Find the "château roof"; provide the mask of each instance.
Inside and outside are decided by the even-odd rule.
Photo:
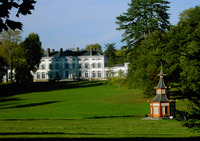
[[[57,51],[50,51],[49,56],[50,57],[54,57],[69,56],[90,56],[90,51],[86,50],[75,51],[69,50],[65,50],[67,51],[61,51],[63,52]],[[92,51],[92,56],[100,56],[103,54],[100,54],[100,53],[96,51]],[[43,57],[47,57],[47,52],[45,52],[43,56]]]

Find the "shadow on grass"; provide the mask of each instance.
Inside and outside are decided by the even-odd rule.
[[[34,141],[38,140],[45,141],[81,141],[79,140],[84,141],[93,141],[91,140],[100,141],[125,141],[123,140],[128,141],[139,141],[137,140],[146,141],[170,141],[168,140],[173,141],[188,141],[192,140],[197,141],[200,139],[199,137],[181,138],[153,138],[137,137],[135,138],[10,138],[0,139],[0,140],[4,140],[9,141],[7,140],[18,141]],[[47,134],[50,135],[54,135],[58,133],[54,133],[52,134]],[[42,135],[40,134],[31,134],[34,135]],[[58,134],[60,134],[59,132]],[[20,133],[19,135],[21,135]],[[80,135],[82,135],[81,133]]]
[[[24,108],[31,107],[44,105],[56,103],[61,101],[52,101],[50,102],[46,102],[36,103],[26,104],[13,106],[2,108],[0,108],[0,109],[4,109],[17,108]]]
[[[38,82],[20,83],[2,84],[0,86],[0,93],[1,91],[0,98],[1,98],[0,100],[1,102],[5,102],[7,100],[13,100],[11,99],[4,98],[7,97],[19,94],[23,94],[33,92],[42,92],[55,90],[66,89],[81,88],[88,87],[92,87],[100,85],[104,84],[103,83],[102,81],[72,81],[67,82]]]
[[[4,104],[5,102],[16,101],[22,101],[22,99],[13,98],[9,97],[12,96],[20,94],[24,94],[34,92],[46,92],[55,90],[81,88],[88,87],[92,87],[101,85],[104,83],[101,81],[68,81],[64,82],[39,82],[19,83],[1,84],[0,87],[0,105],[1,107],[9,104]],[[37,106],[55,103],[60,101],[52,101],[50,102],[34,103],[19,105],[0,108],[0,109],[19,108],[23,108]]]

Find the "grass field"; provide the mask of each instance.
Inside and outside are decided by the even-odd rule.
[[[141,90],[136,90],[123,88],[119,91],[117,87],[107,85],[103,85],[103,82],[89,81],[81,81],[79,82],[44,83],[9,84],[5,85],[0,85],[1,94],[0,97],[0,138],[47,138],[51,137],[58,138],[64,137],[71,138],[84,138],[88,137],[101,138],[119,138],[152,137],[199,137],[200,134],[191,132],[187,128],[182,126],[181,123],[175,120],[148,121],[140,119],[146,114],[149,114],[149,104],[146,99],[143,98]],[[183,101],[179,101],[177,104],[177,108],[181,110],[185,108]]]

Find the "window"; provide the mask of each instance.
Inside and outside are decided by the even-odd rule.
[[[67,70],[69,67],[69,65],[68,64],[65,65],[66,67]]]
[[[41,69],[44,70],[45,68],[45,64],[42,64]]]
[[[85,78],[88,78],[88,72],[86,70],[85,74]]]
[[[92,63],[92,68],[95,68],[95,63]]]
[[[92,77],[96,78],[94,77],[96,77],[96,72],[94,70],[92,73]]]
[[[45,79],[45,74],[46,73],[42,72],[42,79]]]
[[[159,89],[157,89],[157,94],[161,94],[161,90]]]
[[[37,75],[37,79],[40,79],[40,73],[38,71]]]
[[[98,71],[98,77],[101,77],[101,71]]]
[[[88,63],[85,63],[85,68],[89,68]]]
[[[59,69],[59,64],[57,62],[55,66],[56,66],[56,69]]]
[[[164,115],[168,113],[168,107],[162,107],[162,114]]]
[[[81,71],[79,71],[79,78],[81,78]]]
[[[154,107],[154,114],[158,115],[159,113],[159,107]]]
[[[67,70],[66,72],[66,78],[70,77],[69,76],[69,74]]]
[[[101,63],[98,63],[98,68],[101,68]]]
[[[76,64],[73,64],[73,68],[76,68],[75,65]]]
[[[82,64],[79,64],[79,68],[81,68]]]

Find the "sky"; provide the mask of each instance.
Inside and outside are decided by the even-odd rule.
[[[119,26],[115,23],[116,21],[116,17],[125,12],[126,12],[129,7],[128,4],[132,0],[37,0],[37,3],[35,5],[35,10],[33,10],[31,15],[26,16],[20,15],[19,20],[18,18],[15,20],[22,22],[23,26],[22,36],[24,40],[30,33],[37,33],[40,37],[41,42],[44,49],[50,48],[51,49],[59,50],[60,48],[67,49],[79,47],[80,49],[84,49],[86,45],[93,44],[97,43],[101,45],[103,50],[105,49],[105,44],[116,42],[116,48],[119,49],[125,44],[121,42],[123,32],[115,29]],[[184,10],[200,5],[200,0],[170,0],[170,8],[168,12],[170,15],[170,23],[175,26],[179,20],[178,18],[180,13]]]

